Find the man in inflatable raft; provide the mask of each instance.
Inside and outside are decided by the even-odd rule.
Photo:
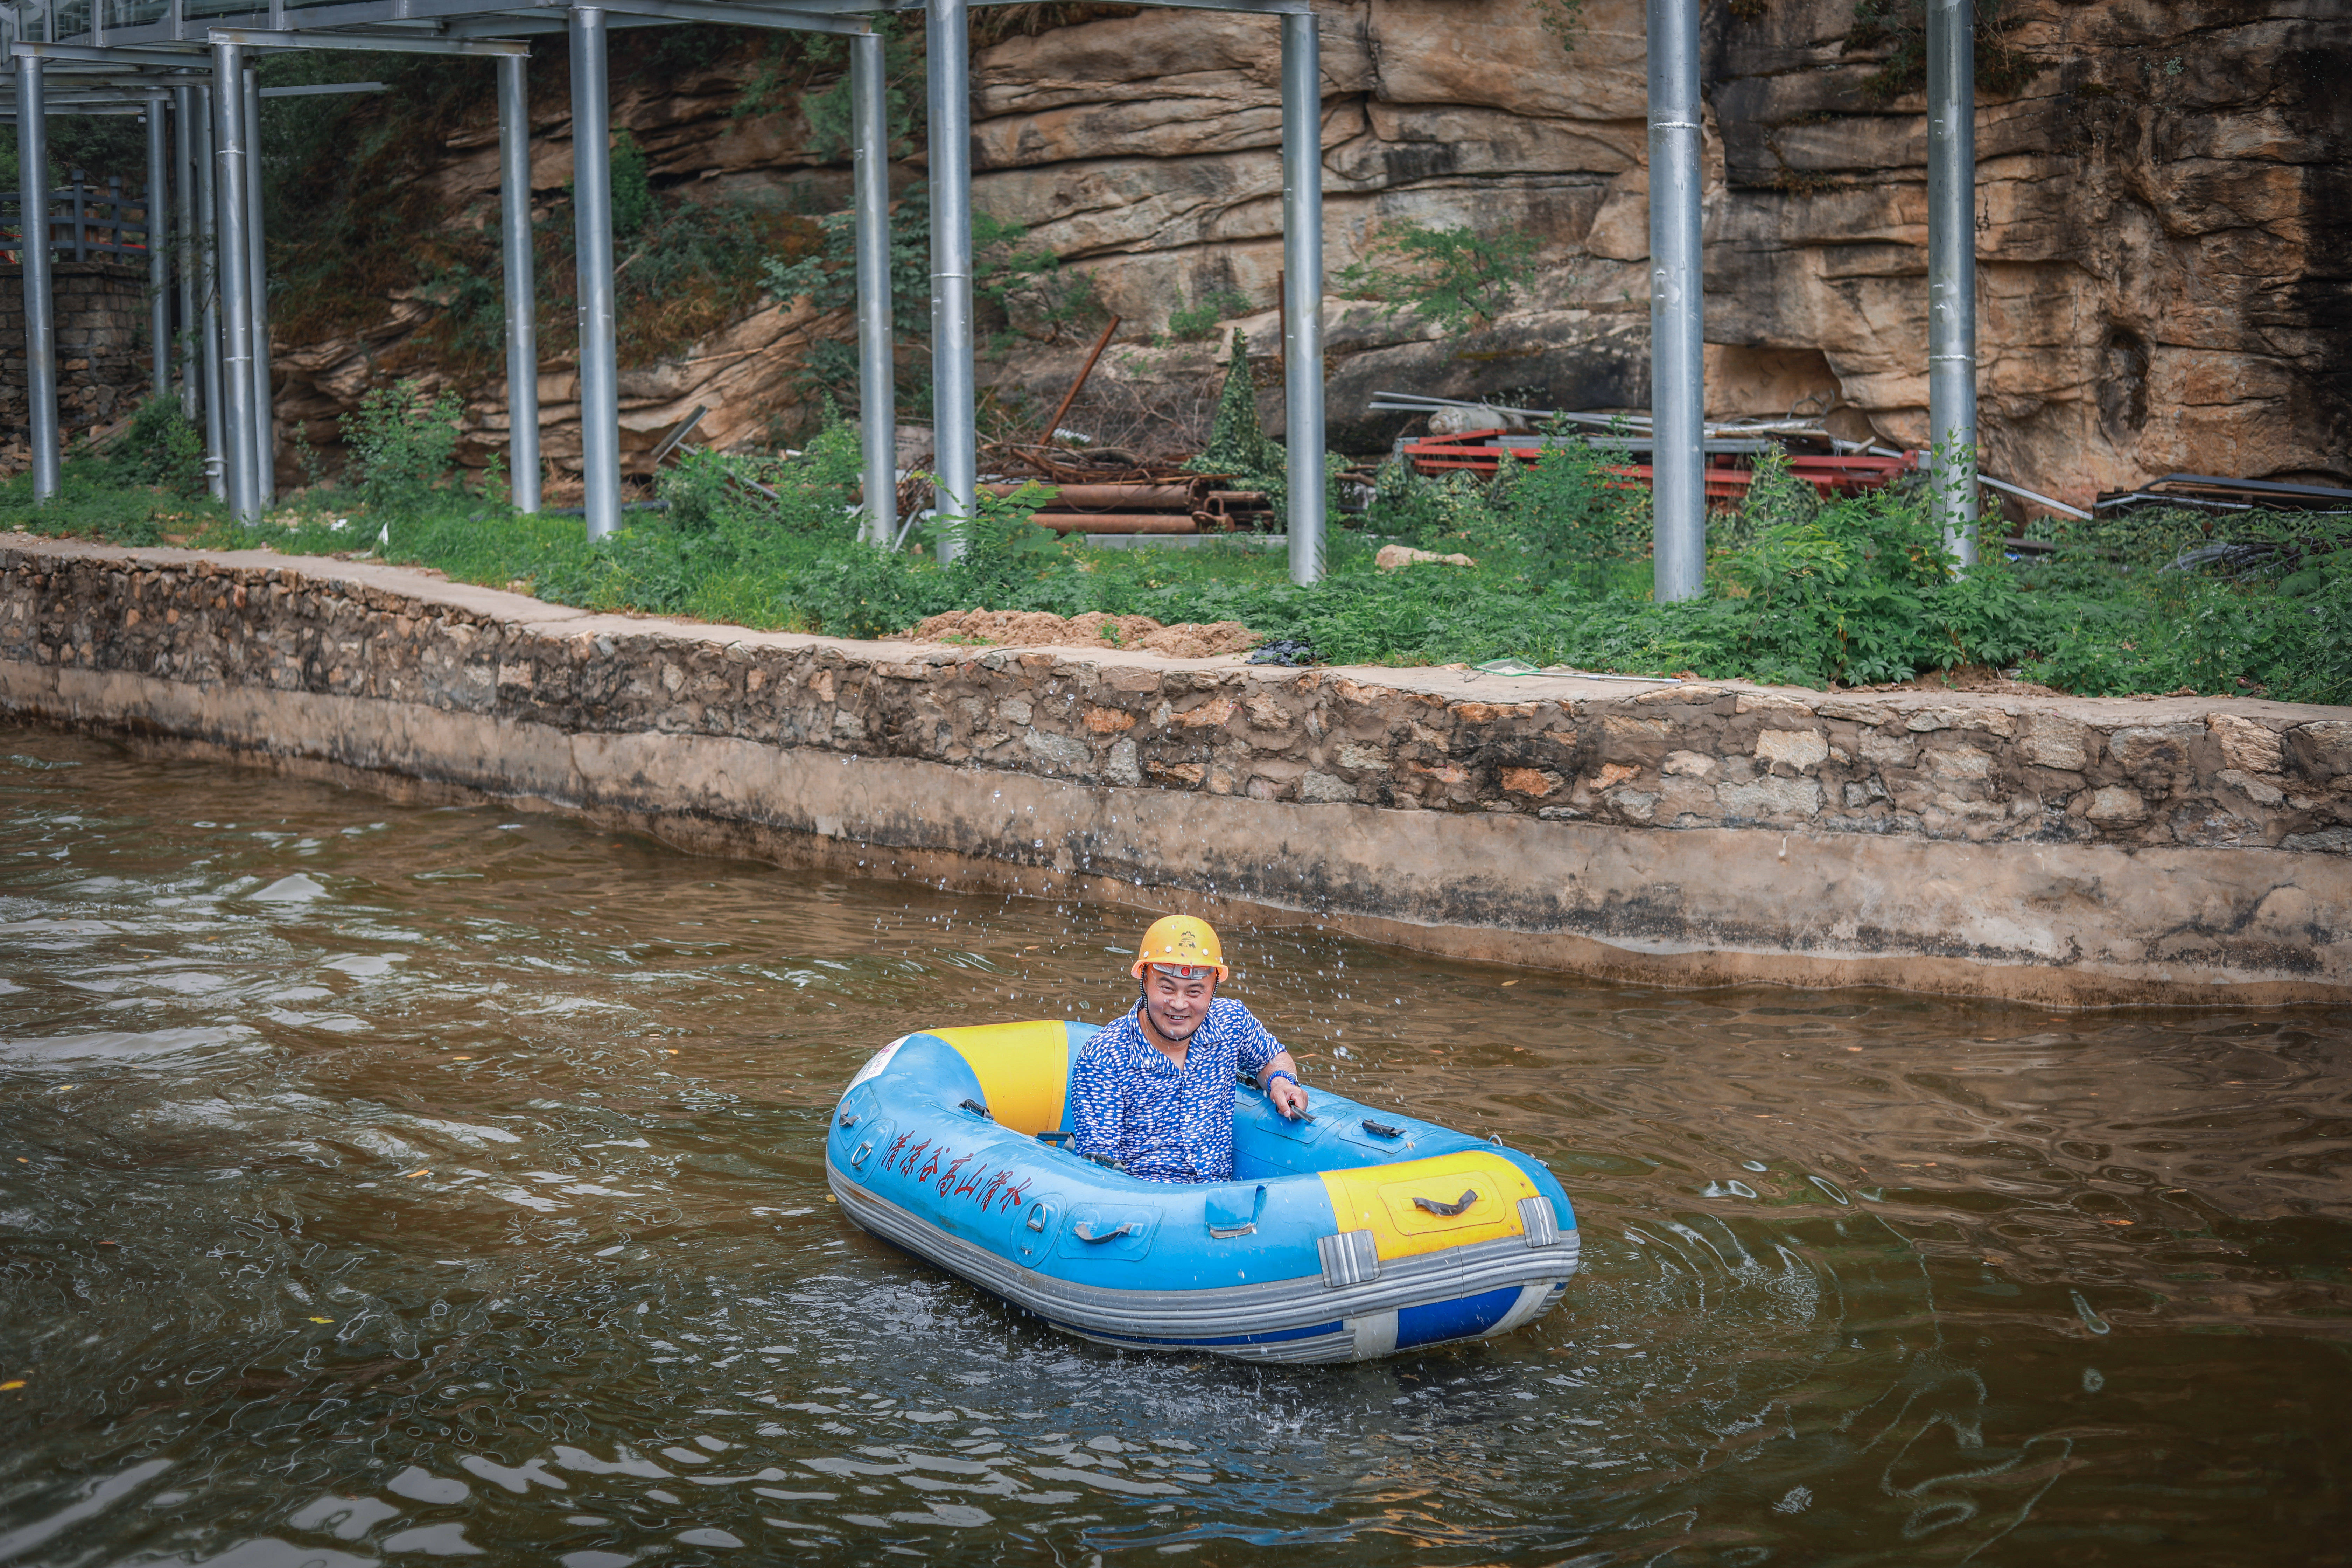
[[[1129,973],[1141,983],[1139,1004],[1127,1016],[1097,1032],[1082,1050],[1071,1071],[1068,1089],[1075,1150],[1145,1179],[1170,1183],[1218,1183],[1233,1179],[1235,1083],[1244,1076],[1258,1086],[1286,1118],[1297,1119],[1309,1106],[1292,1057],[1241,1002],[1216,997],[1217,984],[1230,977],[1218,937],[1205,921],[1171,915],[1154,922],[1143,938]]]

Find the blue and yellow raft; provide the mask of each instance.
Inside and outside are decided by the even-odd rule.
[[[1577,1222],[1562,1187],[1539,1162],[1499,1145],[1313,1088],[1312,1121],[1289,1121],[1252,1087],[1236,1090],[1234,1180],[1197,1185],[1150,1183],[1069,1152],[1064,1120],[1067,1077],[1094,1025],[1046,1020],[911,1033],[878,1051],[851,1082],[831,1120],[827,1174],[837,1201],[860,1226],[1078,1336],[1107,1344],[1292,1363],[1345,1362],[1511,1331],[1535,1320],[1561,1295],[1579,1258]]]

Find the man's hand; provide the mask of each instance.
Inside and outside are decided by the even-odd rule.
[[[1308,1094],[1292,1077],[1272,1077],[1265,1089],[1271,1102],[1286,1118],[1295,1120],[1306,1113],[1308,1108]]]

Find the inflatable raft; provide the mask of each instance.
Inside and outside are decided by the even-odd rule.
[[[1293,1363],[1344,1362],[1512,1331],[1536,1319],[1562,1294],[1578,1259],[1578,1231],[1567,1194],[1543,1164],[1500,1145],[1312,1088],[1312,1121],[1287,1121],[1252,1086],[1236,1089],[1234,1180],[1213,1184],[1149,1183],[1068,1151],[1064,1118],[1068,1073],[1094,1025],[1034,1021],[910,1034],[880,1049],[850,1083],[830,1121],[827,1176],[838,1202],[858,1225],[1080,1337],[1108,1344]]]

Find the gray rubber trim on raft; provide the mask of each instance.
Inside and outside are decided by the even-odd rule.
[[[1201,1351],[1259,1360],[1345,1360],[1351,1356],[1286,1353],[1325,1342],[1352,1349],[1352,1332],[1271,1344],[1207,1345],[1198,1341],[1279,1332],[1334,1320],[1348,1320],[1511,1287],[1563,1282],[1575,1271],[1580,1253],[1579,1232],[1570,1228],[1557,1246],[1533,1249],[1518,1236],[1385,1262],[1378,1279],[1334,1289],[1318,1275],[1253,1285],[1171,1291],[1123,1290],[1063,1281],[1024,1267],[923,1220],[856,1184],[828,1160],[828,1181],[839,1202],[856,1224],[1075,1333],[1131,1347],[1139,1341],[1179,1341],[1165,1348]]]

